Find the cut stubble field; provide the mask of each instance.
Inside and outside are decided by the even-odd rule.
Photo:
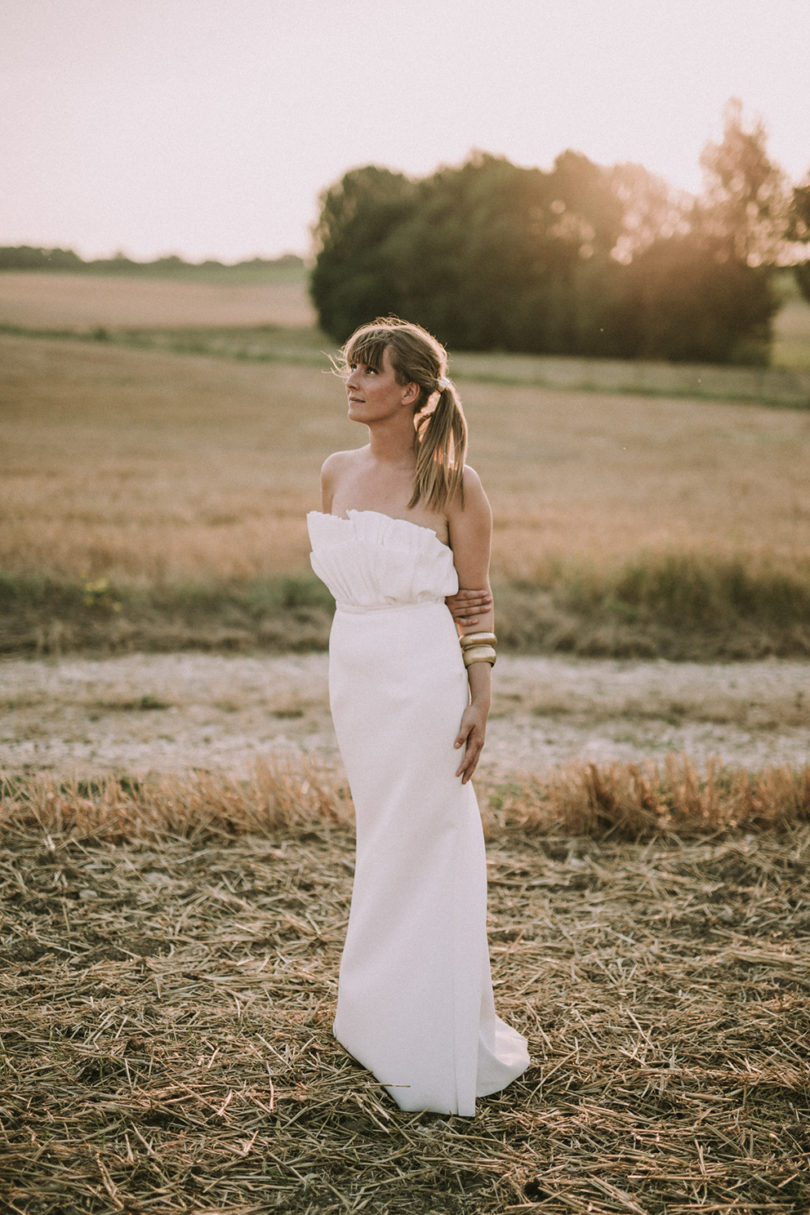
[[[495,511],[494,573],[505,654],[480,796],[488,838],[490,938],[498,1010],[529,1037],[532,1069],[470,1120],[401,1114],[330,1037],[337,967],[348,912],[353,858],[350,801],[328,731],[323,654],[289,652],[324,646],[331,606],[309,574],[304,513],[317,505],[318,464],[327,452],[363,441],[346,420],[341,384],[328,371],[329,344],[290,312],[240,313],[248,297],[190,293],[171,283],[157,293],[174,304],[159,318],[151,285],[118,282],[76,291],[23,276],[39,313],[9,310],[0,275],[0,322],[29,332],[0,333],[0,549],[5,763],[0,759],[0,889],[4,910],[0,940],[0,1206],[17,1215],[262,1215],[273,1210],[301,1215],[586,1215],[804,1215],[808,1208],[810,775],[803,657],[810,653],[809,412],[736,400],[703,400],[665,369],[639,369],[655,391],[588,391],[530,383],[538,366],[500,355],[453,361],[472,429],[471,463],[483,474]],[[584,381],[601,370],[566,366],[542,374]],[[721,668],[663,662],[660,655],[727,660]],[[735,739],[731,767],[711,758],[715,742]]]
[[[719,805],[744,816],[745,831],[700,820],[701,789],[686,765],[669,771],[681,835],[662,828],[667,812],[647,775],[592,774],[589,816],[580,789],[558,782],[554,806],[510,804],[488,813],[490,943],[498,1009],[529,1038],[531,1069],[502,1093],[480,1102],[475,1119],[403,1114],[330,1036],[338,964],[349,906],[354,849],[345,792],[313,764],[306,770],[258,767],[246,783],[191,775],[152,787],[131,781],[6,783],[0,814],[8,850],[0,865],[0,891],[10,914],[0,944],[0,1001],[4,1022],[0,1063],[0,1205],[17,1215],[113,1214],[292,1215],[699,1215],[804,1215],[810,1198],[807,1174],[810,1079],[807,1061],[810,831],[806,822],[768,820],[775,794],[791,799],[791,780],[711,786]]]

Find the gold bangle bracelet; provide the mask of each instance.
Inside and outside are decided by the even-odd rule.
[[[494,667],[496,660],[496,656],[491,654],[480,654],[470,658],[470,659],[464,663],[467,669],[476,663],[481,662],[487,662],[492,667]]]
[[[484,661],[488,662],[491,666],[495,665],[497,655],[494,647],[490,645],[477,645],[462,651],[463,661],[466,668],[475,663]]]
[[[460,644],[463,650],[471,646],[479,644],[497,645],[497,637],[493,632],[483,633],[463,634],[460,638]]]

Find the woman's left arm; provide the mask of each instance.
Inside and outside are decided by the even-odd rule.
[[[463,623],[460,632],[492,632],[494,627],[494,612],[489,584],[489,571],[492,525],[491,508],[478,476],[472,469],[466,467],[464,475],[464,506],[457,502],[448,514],[449,537],[461,590],[486,588],[490,598],[489,606],[478,613],[475,625]],[[491,702],[491,665],[486,662],[476,662],[468,668],[470,701],[463,715],[455,742],[455,748],[464,748],[464,756],[456,773],[465,784],[472,777],[484,745],[487,720]]]

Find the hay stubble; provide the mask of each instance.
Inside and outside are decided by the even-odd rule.
[[[596,828],[591,839],[546,827],[534,831],[500,811],[488,816],[491,947],[497,1006],[530,1040],[531,1070],[500,1095],[480,1102],[475,1120],[403,1114],[330,1037],[337,969],[350,898],[354,846],[345,796],[321,772],[289,770],[259,773],[245,788],[208,778],[128,791],[126,785],[9,787],[6,797],[1,989],[3,1001],[0,1194],[9,1212],[66,1212],[373,1213],[638,1212],[800,1213],[807,1207],[809,924],[806,898],[810,843],[806,820],[751,833],[694,826],[683,838],[645,830],[636,842]]]

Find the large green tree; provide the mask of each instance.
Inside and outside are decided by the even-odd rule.
[[[627,267],[637,308],[636,346],[632,354],[645,358],[698,362],[763,362],[767,358],[769,327],[775,304],[767,270],[727,256],[724,244],[714,237],[694,231],[654,242]]]
[[[706,188],[700,201],[676,191],[638,165],[600,166],[573,150],[562,153],[549,171],[517,167],[504,158],[476,152],[462,166],[448,167],[417,181],[374,166],[353,170],[322,195],[311,290],[323,329],[342,342],[355,325],[392,311],[424,324],[453,348],[672,359],[761,361],[766,358],[775,299],[769,271],[785,248],[788,197],[784,177],[768,157],[761,123],[747,129],[738,102],[726,108],[723,139],[703,151]],[[807,200],[797,193],[794,210]]]
[[[415,196],[415,184],[403,175],[375,166],[367,166],[347,172],[341,180],[321,194],[319,218],[314,231],[316,259],[310,282],[310,291],[323,329],[337,340],[343,342],[358,325],[378,315],[401,311],[407,303],[400,289],[390,246],[395,234],[411,214]]]

